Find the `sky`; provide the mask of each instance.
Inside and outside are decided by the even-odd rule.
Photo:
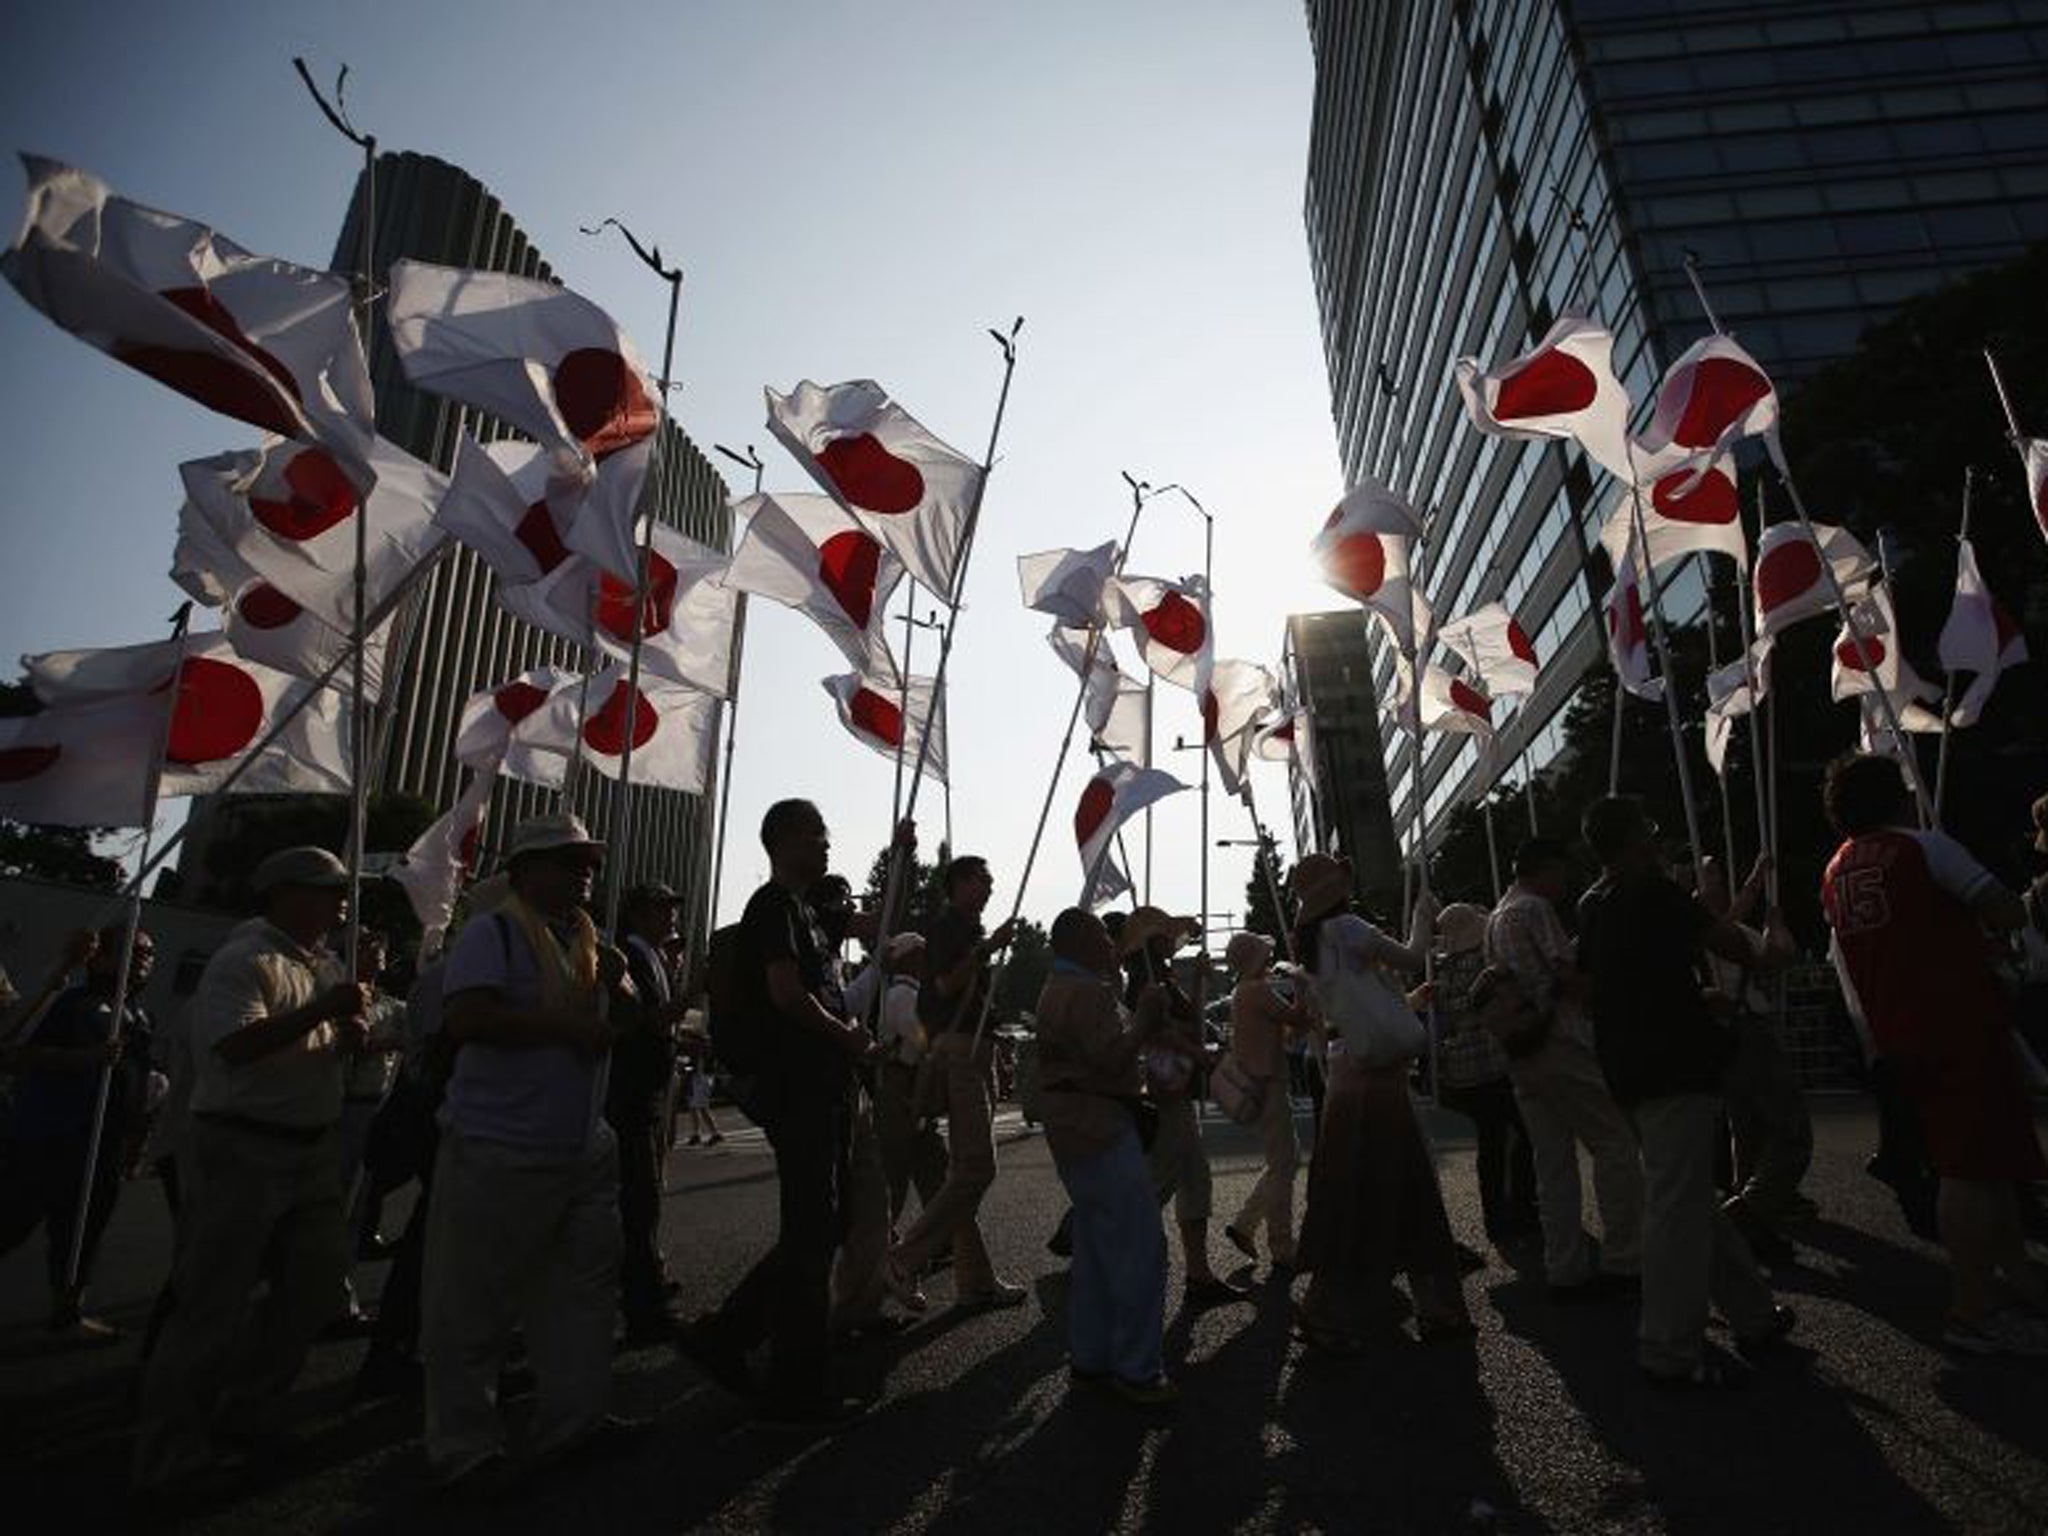
[[[814,489],[765,430],[762,387],[873,376],[931,430],[975,457],[986,445],[1002,364],[986,330],[1024,316],[1020,358],[950,664],[954,848],[991,858],[1001,907],[1013,900],[1075,686],[1043,641],[1047,623],[1018,602],[1017,555],[1122,536],[1130,501],[1120,473],[1188,486],[1214,516],[1217,653],[1276,665],[1286,613],[1337,604],[1314,580],[1305,545],[1341,488],[1301,212],[1313,61],[1300,7],[1233,0],[864,0],[624,0],[598,9],[533,3],[128,5],[76,0],[16,17],[0,67],[0,144],[78,164],[132,199],[206,221],[250,249],[320,266],[329,259],[359,160],[308,100],[289,62],[301,53],[324,82],[345,61],[351,115],[383,145],[449,159],[488,184],[567,284],[613,313],[651,362],[660,357],[666,291],[615,238],[589,239],[577,227],[618,215],[685,269],[673,409],[699,445],[759,446],[769,489]],[[250,445],[255,436],[65,336],[11,292],[0,293],[1,655],[158,638],[182,596],[167,579],[182,460]],[[753,829],[776,798],[811,797],[834,829],[834,864],[858,881],[886,836],[894,767],[843,733],[819,680],[845,668],[836,649],[800,615],[755,602],[746,643],[721,917],[732,917],[767,867]],[[1024,905],[1041,922],[1073,900],[1081,878],[1070,821],[1087,769],[1076,740]],[[1199,798],[1191,790],[1158,808],[1152,899],[1183,913],[1199,908]],[[1131,572],[1174,578],[1203,568],[1202,519],[1176,496],[1149,505],[1132,546]],[[1192,694],[1158,687],[1158,764],[1194,783],[1199,759],[1163,748],[1199,731]],[[1212,848],[1210,912],[1241,912],[1250,850]],[[1285,769],[1255,768],[1261,814],[1285,828]],[[1250,836],[1242,808],[1216,794],[1210,838]],[[944,825],[937,785],[918,808],[928,850]],[[22,176],[0,166],[0,204],[19,208]],[[914,671],[926,672],[936,645],[922,634]]]

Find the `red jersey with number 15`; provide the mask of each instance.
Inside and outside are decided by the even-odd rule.
[[[2006,1002],[1991,968],[1984,934],[1968,905],[1993,879],[1960,844],[1941,832],[1888,829],[1847,839],[1831,859],[1822,881],[1822,905],[1836,936],[1841,962],[1880,1053],[1922,1057],[1945,1054],[1942,1042],[2006,1026]]]

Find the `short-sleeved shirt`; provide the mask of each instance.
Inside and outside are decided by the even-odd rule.
[[[807,903],[796,893],[772,881],[759,888],[749,900],[741,920],[741,963],[752,987],[758,987],[758,1014],[768,1045],[761,1080],[769,1094],[781,1090],[802,1094],[841,1092],[849,1080],[850,1060],[841,1048],[801,1023],[783,1017],[770,1000],[765,976],[770,965],[785,960],[795,965],[801,986],[829,1012],[843,1018],[846,1014],[831,948]]]
[[[98,1095],[98,1070],[64,1071],[31,1070],[20,1075],[7,1123],[9,1139],[34,1140],[89,1136]],[[100,1046],[108,1037],[112,998],[80,986],[70,989],[52,1002],[24,1043],[33,1047],[82,1052]],[[108,1099],[105,1135],[118,1137],[143,1114],[151,1049],[151,1028],[147,1014],[132,1001],[124,1008],[123,1053],[115,1068]]]
[[[982,998],[988,982],[988,966],[979,966],[966,990],[949,996],[943,994],[936,981],[959,967],[985,935],[980,921],[948,905],[927,923],[923,931],[925,941],[924,982],[919,999],[919,1015],[932,1038],[954,1028],[972,1033],[979,1025]]]
[[[1580,901],[1579,966],[1590,977],[1597,1054],[1611,1093],[1623,1105],[1682,1094],[1719,1092],[1733,1046],[1733,1037],[1711,1014],[1701,984],[1702,941],[1715,919],[1690,895],[1660,873],[1621,880],[1602,878]]]
[[[1563,994],[1563,984],[1577,969],[1576,949],[1554,905],[1543,896],[1518,886],[1511,888],[1489,917],[1485,945],[1487,963],[1507,969],[1535,1012],[1548,1017],[1552,1034],[1569,1036],[1590,1049],[1594,1045],[1591,1026],[1581,1007]]]
[[[1969,904],[1996,882],[1958,842],[1939,831],[1887,829],[1846,840],[1831,859],[1822,879],[1822,905],[1836,938],[1838,959],[1881,1054],[1939,1055],[1944,1035],[1960,1028],[2006,1027],[2010,1013],[1991,967],[1982,930]]]
[[[440,1112],[440,1122],[465,1137],[507,1145],[545,1157],[575,1158],[591,1150],[601,1132],[610,1061],[609,1052],[593,1056],[564,1045],[510,1047],[467,1041],[458,1049]],[[449,955],[442,981],[443,1000],[471,990],[496,991],[508,1008],[533,1009],[542,1004],[538,959],[521,926],[499,911],[468,923]]]
[[[343,1094],[343,1065],[335,1024],[325,1020],[275,1051],[240,1065],[229,1065],[215,1047],[232,1032],[304,1008],[324,989],[343,980],[340,960],[325,950],[308,949],[260,916],[240,923],[206,965],[192,1003],[190,1033],[195,1075],[190,1108],[195,1115],[228,1115],[299,1129],[332,1126],[340,1117]]]
[[[1468,1004],[1472,986],[1485,962],[1482,948],[1440,953],[1435,960],[1431,1009],[1438,1034],[1437,1068],[1444,1086],[1452,1089],[1477,1087],[1506,1077],[1509,1057],[1491,1032],[1479,1025]]]

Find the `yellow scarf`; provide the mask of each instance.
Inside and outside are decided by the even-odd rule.
[[[595,924],[586,912],[576,908],[571,919],[576,931],[565,948],[549,922],[518,895],[507,898],[499,910],[520,929],[536,959],[540,1000],[543,1007],[557,1008],[573,1004],[590,1006],[590,996],[597,990],[598,946]]]

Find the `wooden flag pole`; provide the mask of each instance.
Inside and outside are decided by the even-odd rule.
[[[2024,436],[2013,403],[1994,353],[1987,347],[1982,352],[2008,426],[2009,440],[2018,446]]]
[[[718,906],[727,843],[734,752],[739,714],[748,595],[742,591],[736,599],[734,645],[730,656],[728,698],[718,706],[724,735],[722,767],[718,772],[715,837],[704,928],[706,935],[718,926]],[[752,444],[748,444],[743,455],[722,445],[713,444],[715,451],[752,472],[754,495],[761,495],[765,464]]]
[[[660,509],[657,505],[646,513],[638,553],[627,683],[627,716],[608,839],[611,844],[607,860],[603,928],[608,934],[616,929],[623,888],[625,866],[631,850],[633,803],[631,773],[641,700],[638,687],[641,671],[654,530]],[[668,286],[668,304],[654,443],[647,480],[658,492],[666,469],[669,396],[673,381],[673,357],[683,274],[681,268],[664,265],[658,246],[646,247],[619,219],[609,218],[582,232],[592,235],[607,227],[618,229],[638,258]]]
[[[99,1067],[84,1168],[66,1263],[66,1290],[76,1295],[93,1194],[97,1181],[114,1065],[110,1053],[120,1037],[130,990],[132,960],[141,918],[141,875],[140,871],[125,896],[127,910],[121,951],[118,957],[107,1033],[102,1043],[110,1055]],[[144,815],[139,863],[146,866],[154,833],[162,777],[183,691],[183,674],[192,602],[183,602],[172,619],[173,664],[164,719],[146,781]]]
[[[902,619],[905,630],[905,646],[901,667],[899,706],[899,719],[907,722],[910,716],[910,688],[916,627],[915,602],[917,591],[916,577],[912,574],[909,578],[909,593]],[[892,828],[901,820],[905,763],[905,749],[909,734],[899,726],[894,762],[894,777],[890,824]]]
[[[1732,898],[1737,867],[1737,842],[1728,785],[1725,753],[1721,769],[1716,775],[1724,844],[1725,875]],[[1708,646],[1710,674],[1720,670],[1717,616],[1714,604],[1714,590],[1711,567],[1703,553],[1695,552],[1693,557],[1705,597],[1705,624]]]
[[[1946,676],[1942,709],[1942,726],[1939,741],[1933,799],[1933,815],[1935,827],[1940,827],[1944,800],[1952,727],[1951,716],[1955,707],[1956,673],[1951,669]],[[1959,552],[1967,546],[1971,517],[1975,470],[1973,466],[1966,466],[1957,543]]]
[[[1768,806],[1775,796],[1775,755],[1766,753],[1764,738],[1765,722],[1762,694],[1767,679],[1757,665],[1751,584],[1745,581],[1738,590],[1739,631],[1744,650],[1745,674],[1751,700],[1747,729],[1752,762],[1753,791],[1760,849],[1770,849],[1774,859],[1767,881],[1767,897],[1774,908],[1778,900],[1778,873],[1775,866],[1775,832]],[[1759,477],[1756,484],[1757,536],[1749,545],[1753,549],[1760,543],[1766,518],[1764,481]]]

